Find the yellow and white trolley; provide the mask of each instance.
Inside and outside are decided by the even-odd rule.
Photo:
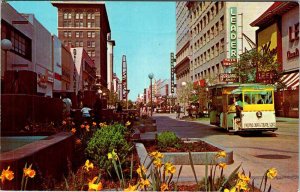
[[[277,130],[276,123],[276,119],[274,105],[274,88],[272,85],[254,84],[225,84],[220,85],[216,85],[209,88],[210,106],[210,123],[226,129],[231,132],[246,131],[273,131]],[[239,115],[236,112],[236,102],[234,102],[234,98],[241,101],[237,101],[242,108],[242,110]]]

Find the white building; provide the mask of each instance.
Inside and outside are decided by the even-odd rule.
[[[114,64],[114,51],[115,41],[113,40],[111,40],[111,35],[112,34],[108,33],[107,38],[107,87],[110,91],[114,90],[113,76],[114,74],[113,70]]]

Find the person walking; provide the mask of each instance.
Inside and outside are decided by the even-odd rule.
[[[82,118],[83,117],[85,121],[89,122],[91,115],[90,117],[90,113],[89,112],[93,109],[90,109],[85,103],[84,106],[81,110],[82,114]]]
[[[63,101],[63,117],[65,118],[69,118],[70,116],[72,104],[71,98],[70,100],[65,94],[64,97],[62,101]]]
[[[176,112],[177,114],[176,119],[179,119],[180,118],[181,108],[180,104],[178,103],[176,107]]]

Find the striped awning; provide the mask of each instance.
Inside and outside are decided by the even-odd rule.
[[[294,90],[299,89],[299,72],[296,72],[292,73],[288,73],[283,75],[280,79],[281,82],[285,85],[286,85],[286,89],[290,90]]]

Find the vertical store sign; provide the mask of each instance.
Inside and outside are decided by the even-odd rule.
[[[230,7],[229,11],[230,27],[230,37],[229,41],[230,49],[229,47],[230,58],[237,58],[238,51],[237,46],[237,8],[235,7]]]
[[[172,53],[170,54],[171,66],[171,93],[174,93],[174,69],[175,71],[174,66],[174,61],[176,61],[174,57],[174,53]]]
[[[127,97],[127,93],[128,95],[127,90],[127,66],[126,57],[124,54],[122,57],[122,93],[123,99],[126,99]]]

